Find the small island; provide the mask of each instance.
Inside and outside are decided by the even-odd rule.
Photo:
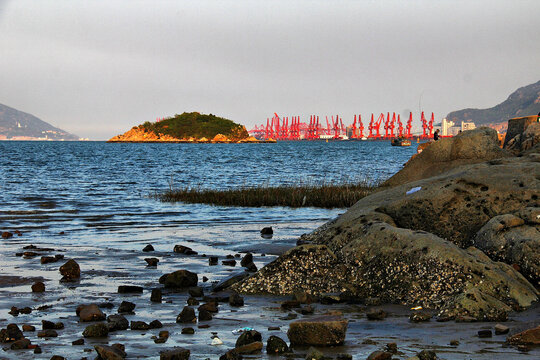
[[[146,122],[140,125],[134,127],[125,133],[112,138],[107,142],[144,142],[189,143],[247,143],[276,142],[274,141],[261,141],[249,135],[245,127],[230,120],[210,114],[207,115],[196,112],[189,113],[185,112],[180,115],[176,115],[156,122]]]

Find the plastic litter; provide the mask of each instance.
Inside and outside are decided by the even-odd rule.
[[[232,329],[232,333],[236,335],[239,334],[240,334],[246,331],[250,331],[254,329],[249,327],[243,327],[245,328],[241,328],[233,330]]]
[[[406,195],[409,195],[414,193],[422,189],[420,188],[422,187],[415,187],[406,192]]]
[[[422,306],[418,306],[411,308],[411,310],[419,310],[423,309]]]
[[[223,342],[219,337],[215,336],[212,340],[211,345],[217,346],[218,345],[222,345],[223,343]]]

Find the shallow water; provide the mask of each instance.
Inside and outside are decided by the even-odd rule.
[[[57,339],[37,339],[37,332],[24,334],[43,348],[43,354],[35,355],[30,351],[0,351],[0,359],[48,359],[56,353],[69,359],[94,358],[96,353],[85,351],[98,343],[124,343],[129,358],[159,359],[159,351],[176,346],[190,348],[193,359],[215,359],[233,346],[237,336],[230,331],[247,325],[262,332],[264,341],[270,334],[285,338],[289,321],[279,319],[287,314],[279,309],[281,298],[247,296],[245,307],[235,308],[223,303],[208,329],[200,329],[194,323],[195,335],[180,335],[182,325],[174,321],[186,303],[187,293],[165,293],[162,305],[149,302],[150,291],[162,274],[179,269],[187,269],[199,274],[199,284],[209,293],[214,283],[242,269],[221,265],[224,255],[252,251],[259,268],[293,245],[299,235],[310,231],[341,213],[345,209],[242,208],[160,203],[148,196],[169,187],[190,185],[212,188],[227,188],[265,184],[274,185],[295,183],[299,181],[328,182],[366,178],[374,180],[389,178],[415,151],[415,144],[409,148],[393,148],[386,142],[283,142],[276,144],[136,144],[20,142],[0,142],[0,231],[19,229],[23,236],[1,241],[0,270],[1,276],[43,277],[47,289],[44,294],[31,294],[31,281],[20,285],[0,287],[0,328],[12,322],[32,324],[41,330],[41,320],[62,321],[66,326]],[[397,358],[405,358],[424,348],[433,348],[445,359],[535,358],[540,352],[519,353],[514,348],[502,348],[504,335],[485,340],[475,337],[478,329],[492,328],[493,324],[430,323],[413,325],[408,322],[409,309],[402,307],[388,307],[391,317],[381,322],[367,322],[362,306],[316,304],[316,315],[329,310],[342,310],[351,321],[345,346],[324,350],[329,353],[349,352],[357,359],[362,359],[388,342],[397,342],[401,354]],[[116,307],[103,310],[112,315],[123,299],[136,303],[135,315],[127,316],[128,320],[161,321],[165,328],[147,331],[122,331],[111,334],[107,340],[87,340],[85,346],[72,346],[71,342],[79,338],[86,324],[80,324],[74,310],[81,303],[111,301]],[[78,261],[82,270],[81,282],[71,284],[60,283],[58,268],[64,261],[41,265],[38,257],[27,259],[14,255],[29,244],[56,249],[43,255],[60,254]],[[511,328],[531,327],[539,312],[537,308],[512,316]],[[142,295],[117,295],[117,286],[126,284],[141,285],[145,290]],[[187,245],[200,253],[196,256],[184,256],[171,252],[175,244]],[[7,313],[12,306],[34,308],[32,314],[13,317]],[[152,338],[161,330],[170,330],[171,336],[165,344],[154,344]],[[259,229],[272,225],[276,233],[272,239],[260,238]],[[211,333],[216,331],[225,344],[217,347],[209,345]],[[203,254],[220,256],[220,264],[211,268]],[[157,257],[160,261],[157,268],[147,268],[144,257]],[[149,242],[157,250],[153,253],[144,253],[140,250]],[[458,348],[447,346],[453,338],[462,342]],[[361,345],[365,338],[376,340],[377,345]],[[263,353],[247,358],[265,359],[270,357]],[[280,326],[280,331],[268,331],[268,326]],[[49,309],[37,310],[41,305],[53,305]],[[209,277],[208,282],[202,283],[202,276]]]

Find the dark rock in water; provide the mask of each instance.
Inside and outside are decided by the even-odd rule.
[[[136,304],[126,301],[121,301],[123,302],[119,305],[118,312],[119,313],[123,313],[134,314],[134,310],[136,306]]]
[[[252,263],[253,263],[253,255],[249,252],[245,254],[245,255],[242,259],[240,263],[241,266],[244,267],[249,264]]]
[[[343,353],[341,353],[336,355],[336,360],[352,360],[353,358],[351,354]]]
[[[210,296],[205,296],[203,297],[203,301],[211,303],[228,303],[230,295],[230,293],[226,292],[214,292],[214,295]]]
[[[461,343],[457,340],[451,340],[449,344],[452,346],[457,346]]]
[[[41,338],[48,338],[57,337],[58,335],[58,333],[53,329],[46,329],[48,330],[43,330],[39,332],[38,332],[37,336]]]
[[[254,342],[262,342],[262,338],[261,333],[255,330],[251,330],[249,331],[245,331],[238,337],[236,342],[235,344],[235,348],[238,348],[242,346],[250,344]]]
[[[217,292],[222,291],[243,280],[250,276],[249,275],[249,274],[245,272],[241,272],[233,275],[219,282],[213,289],[214,292]]]
[[[5,343],[15,341],[24,338],[24,336],[22,332],[16,324],[8,324],[6,328],[7,329],[1,329],[0,332],[0,343]]]
[[[39,345],[35,347],[34,350],[34,354],[41,354],[42,352],[42,350],[40,346]]]
[[[229,300],[229,304],[232,306],[238,307],[240,306],[244,306],[244,298],[238,294],[236,293],[234,293],[230,295]]]
[[[29,339],[23,338],[24,339],[17,340],[11,344],[10,349],[13,350],[17,350],[28,349],[31,343]]]
[[[126,358],[127,355],[126,352],[118,347],[113,346],[99,345],[95,345],[94,348],[95,349],[97,353],[99,358],[103,360],[120,360]]]
[[[319,297],[319,302],[322,304],[332,304],[341,303],[342,301],[340,294],[341,293],[328,293],[324,294],[321,294]]]
[[[434,360],[438,359],[435,352],[430,350],[423,350],[416,355],[420,360]]]
[[[199,306],[198,309],[198,311],[204,310],[213,313],[217,313],[219,309],[218,310],[218,305],[216,302],[212,301]]]
[[[386,318],[387,317],[387,313],[381,309],[370,309],[366,314],[368,320],[382,320]]]
[[[55,356],[52,356],[50,360],[65,360],[67,359],[63,357],[58,355],[53,355]]]
[[[308,315],[313,314],[315,310],[313,306],[309,305],[306,305],[300,309],[300,313],[303,315]]]
[[[18,316],[19,314],[20,313],[18,308],[14,306],[13,306],[8,313],[9,314],[13,316]]]
[[[43,282],[36,282],[31,286],[32,292],[36,293],[40,293],[45,291],[45,286]]]
[[[76,280],[80,278],[80,267],[78,263],[74,260],[70,259],[63,265],[58,269],[63,277],[62,280],[67,281],[72,281]]]
[[[163,327],[162,323],[158,320],[156,320],[158,319],[151,321],[149,325],[150,329],[158,329]]]
[[[174,250],[175,253],[179,253],[187,255],[194,255],[198,254],[197,252],[186,246],[180,245],[175,245],[173,250]]]
[[[333,346],[343,344],[346,334],[348,322],[347,320],[340,316],[322,316],[301,320],[295,321],[289,324],[289,328],[287,335],[292,345],[311,346]]]
[[[122,285],[118,286],[118,293],[141,293],[143,292],[143,288],[139,286],[129,285]]]
[[[202,288],[197,286],[198,287],[195,287],[188,289],[188,294],[189,292],[190,296],[197,298],[198,297],[203,297],[204,295],[203,289]]]
[[[238,347],[235,348],[235,351],[239,354],[252,354],[259,353],[263,348],[263,343],[261,342],[252,342],[252,343]]]
[[[281,354],[285,353],[289,351],[289,348],[287,344],[284,340],[279,337],[273,335],[269,337],[267,341],[266,350],[268,354]]]
[[[187,328],[182,328],[181,333],[184,334],[190,334],[190,335],[195,333],[195,330],[194,329],[190,327],[185,327]]]
[[[313,347],[310,347],[307,351],[307,353],[305,359],[312,360],[322,360],[326,359],[324,355],[321,351]]]
[[[42,330],[53,329],[55,329],[55,324],[53,322],[46,320],[42,320]]]
[[[490,330],[479,330],[478,333],[478,337],[481,338],[488,338],[492,337],[492,331]]]
[[[251,272],[256,272],[258,269],[256,265],[252,262],[250,263],[245,265],[246,271]]]
[[[227,254],[229,255],[226,255],[226,259],[234,259],[235,256],[231,254]]]
[[[294,301],[300,304],[310,304],[318,301],[317,297],[314,296],[305,292],[297,292],[293,294],[293,301]]]
[[[232,266],[232,267],[236,266],[236,260],[232,259],[234,260],[223,260],[222,263],[223,265],[228,266]]]
[[[160,360],[188,360],[190,356],[190,350],[178,347],[177,347],[173,349],[160,352]]]
[[[535,328],[529,329],[514,335],[508,337],[507,342],[513,345],[540,345],[540,325]]]
[[[389,360],[391,359],[393,354],[389,352],[381,351],[376,351],[372,353],[367,357],[367,360]]]
[[[2,238],[4,239],[8,239],[12,237],[13,237],[13,233],[6,231],[4,232],[2,232]]]
[[[242,355],[237,352],[236,349],[232,349],[228,351],[224,354],[225,355],[220,356],[219,360],[241,360],[243,359]]]
[[[40,263],[43,264],[53,263],[58,261],[59,259],[55,257],[49,256],[42,256],[40,260]]]
[[[433,316],[429,313],[420,311],[421,312],[413,312],[409,317],[410,321],[413,322],[424,322],[429,321],[432,317]]]
[[[218,257],[216,256],[210,256],[209,259],[209,265],[212,266],[213,266],[218,264]]]
[[[83,337],[88,338],[96,338],[107,337],[108,335],[108,326],[104,323],[98,323],[87,326],[83,332]]]
[[[114,308],[114,304],[111,302],[105,302],[98,304],[98,306],[99,308],[110,309]]]
[[[496,324],[494,328],[495,328],[495,334],[498,335],[507,334],[509,331],[509,327],[506,326],[501,324]],[[23,330],[24,332],[24,327]]]
[[[200,309],[202,310],[199,310],[199,316],[198,320],[199,322],[204,321],[209,321],[213,319],[212,314],[208,311],[204,309]]]
[[[261,235],[273,235],[273,228],[271,227],[265,227],[260,230]]]
[[[194,273],[187,270],[179,270],[172,273],[166,274],[160,277],[159,282],[160,284],[164,284],[165,288],[185,288],[197,286],[198,280],[198,276]]]
[[[142,251],[145,252],[152,252],[154,251],[154,247],[150,244],[149,244],[145,246]]]
[[[146,258],[144,259],[146,262],[148,267],[156,267],[158,265],[159,261],[159,259],[154,257],[150,258]]]
[[[132,330],[149,330],[150,328],[149,324],[143,321],[131,321],[130,328]]]
[[[77,346],[84,345],[85,341],[84,342],[84,338],[83,338],[76,340],[72,342],[73,347],[74,346]]]
[[[36,330],[34,326],[26,324],[22,325],[22,331],[25,332],[32,332]]]
[[[76,310],[76,314],[78,315],[81,322],[85,322],[105,320],[106,316],[99,308],[96,304],[91,304],[87,305],[82,305],[78,306]]]
[[[193,297],[191,297],[187,299],[187,302],[188,306],[198,306],[200,304],[199,300]]]
[[[125,330],[129,328],[129,323],[127,319],[122,315],[111,315],[107,317],[107,324],[109,331]]]
[[[162,301],[162,294],[161,289],[157,288],[153,288],[155,289],[152,289],[150,300],[153,302],[161,303]]]
[[[176,321],[178,323],[195,323],[197,321],[194,309],[187,306],[185,307],[184,307],[181,313],[177,316]]]
[[[299,316],[295,313],[288,313],[287,315],[283,317],[279,317],[280,320],[288,321],[289,320],[293,320],[297,318]]]
[[[395,343],[387,343],[385,347],[385,351],[392,352],[390,353],[396,354],[397,352],[397,344]]]

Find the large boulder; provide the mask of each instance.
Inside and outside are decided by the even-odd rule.
[[[99,308],[96,304],[91,304],[87,305],[82,305],[78,306],[76,310],[76,314],[78,315],[81,322],[85,322],[105,320],[106,316]]]
[[[160,277],[159,282],[160,284],[164,284],[165,288],[185,288],[197,286],[198,278],[197,274],[191,272],[187,270],[179,270],[172,273],[166,274]]]
[[[508,337],[507,340],[510,344],[519,345],[540,345],[540,325],[535,328],[529,329],[514,335]]]
[[[71,281],[78,280],[80,277],[80,267],[78,263],[74,260],[70,259],[63,265],[58,269],[63,277],[62,280],[67,281]]]
[[[499,142],[497,132],[492,129],[483,127],[473,130],[463,132],[454,137],[441,139],[432,143],[428,146],[419,154],[410,159],[405,165],[403,169],[386,181],[382,186],[395,186],[442,174],[453,168],[468,164],[473,164],[510,156],[509,152],[502,150],[499,146]]]
[[[513,118],[508,121],[508,127],[504,143],[503,148],[507,149],[515,153],[522,151],[522,146],[525,141],[526,144],[525,138],[522,136],[529,126],[538,122],[537,116],[527,116],[525,117]]]
[[[292,346],[296,345],[305,346],[334,346],[344,344],[348,322],[348,321],[340,316],[322,316],[291,322],[287,334]]]
[[[530,282],[536,286],[540,286],[540,224],[526,224],[524,219],[511,214],[506,214],[494,217],[481,228],[474,239],[474,245],[485,253],[494,260],[514,264],[519,270]],[[536,213],[539,217],[538,222],[540,222],[540,208],[526,208],[530,211],[522,211],[526,215]]]

